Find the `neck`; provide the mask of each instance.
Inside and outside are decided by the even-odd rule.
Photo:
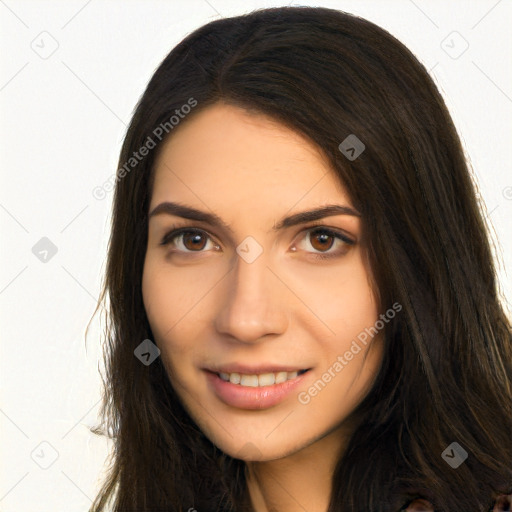
[[[331,494],[332,478],[337,462],[346,441],[346,434],[339,427],[325,436],[290,454],[275,460],[266,461],[246,462],[246,476],[247,486],[254,512],[305,512],[327,512]]]

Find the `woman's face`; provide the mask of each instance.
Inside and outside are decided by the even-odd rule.
[[[307,139],[269,118],[219,103],[202,111],[182,125],[166,143],[156,162],[154,187],[150,205],[148,242],[143,274],[143,297],[148,319],[171,382],[189,414],[212,442],[230,456],[252,460],[270,460],[292,454],[338,431],[339,426],[365,395],[378,371],[382,355],[379,313],[360,243],[362,222],[325,158]],[[328,206],[333,209],[316,214],[312,213]]]

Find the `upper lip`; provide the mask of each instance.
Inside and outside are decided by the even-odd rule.
[[[265,364],[256,366],[246,365],[238,363],[231,364],[228,364],[209,367],[203,369],[215,373],[237,373],[250,375],[267,373],[290,372],[305,370],[311,369],[307,366],[289,365],[285,366],[276,364]]]

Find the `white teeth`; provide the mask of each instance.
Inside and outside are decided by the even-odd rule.
[[[275,383],[278,384],[286,381],[288,377],[288,373],[286,372],[279,372],[275,374]]]
[[[258,380],[259,386],[269,386],[274,384],[275,382],[275,375],[272,373],[267,373],[263,374],[259,374]]]
[[[257,375],[241,375],[241,378],[240,383],[242,386],[257,387],[258,387],[259,384]]]
[[[292,372],[286,372],[266,373],[257,375],[251,374],[252,375],[236,373],[237,372],[230,373],[220,372],[219,375],[222,380],[243,386],[250,387],[264,387],[282,383],[288,380],[296,378],[298,374],[297,370]]]
[[[235,384],[239,384],[241,380],[241,377],[239,373],[232,373],[229,375],[228,373],[228,379],[231,383]]]

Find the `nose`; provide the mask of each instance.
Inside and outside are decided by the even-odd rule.
[[[254,262],[249,263],[237,255],[232,269],[226,277],[222,297],[218,305],[219,309],[215,321],[215,326],[218,333],[232,340],[244,343],[256,343],[260,341],[267,335],[278,335],[284,333],[288,327],[289,317],[287,303],[290,299],[285,286],[267,266],[268,262],[264,251]]]

